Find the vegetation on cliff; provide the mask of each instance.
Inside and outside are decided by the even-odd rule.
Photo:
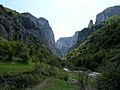
[[[118,15],[119,16],[114,16],[105,21],[98,25],[93,27],[96,29],[90,36],[89,36],[85,42],[81,44],[78,48],[72,51],[68,54],[66,55],[65,59],[69,61],[70,62],[68,62],[71,69],[84,70],[89,69],[94,71],[98,71],[102,73],[102,76],[99,82],[101,82],[100,85],[102,90],[104,89],[105,90],[110,86],[112,86],[107,90],[119,90],[120,88],[120,83],[119,78],[120,78],[119,74],[120,64],[120,16]],[[109,66],[110,68],[110,69],[108,68]],[[108,64],[109,63],[111,64]],[[100,69],[97,69],[98,68]],[[111,81],[112,80],[114,81]]]

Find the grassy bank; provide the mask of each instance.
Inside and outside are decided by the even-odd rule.
[[[79,86],[75,85],[75,84],[68,81],[66,81],[59,79],[54,78],[50,78],[46,80],[45,80],[41,83],[40,84],[33,88],[25,89],[28,90],[79,90]]]
[[[24,64],[18,64],[4,63],[0,63],[0,75],[12,74],[16,74],[30,71],[34,70],[34,65]]]

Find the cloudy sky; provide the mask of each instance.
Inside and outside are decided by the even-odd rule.
[[[74,31],[79,31],[84,28],[88,26],[88,24],[91,19],[95,21],[96,15],[100,12],[104,10],[106,8],[111,6],[120,5],[120,0],[0,0],[0,3],[7,7],[8,7],[17,11],[21,13],[24,12],[29,12],[35,16],[38,17],[43,17],[50,21],[49,22],[52,28],[55,35],[55,40],[56,40],[61,37],[66,37],[71,36],[76,32]]]

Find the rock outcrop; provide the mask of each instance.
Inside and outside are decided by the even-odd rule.
[[[39,39],[45,44],[49,47],[52,52],[57,55],[60,56],[60,55],[59,51],[55,45],[55,43],[54,34],[52,29],[50,25],[49,24],[48,20],[46,20],[46,19],[42,17],[38,18],[35,17],[29,13],[22,13],[22,15],[23,15],[33,21],[33,22],[36,26],[37,28],[38,26],[39,30],[29,30],[28,32],[30,33]]]
[[[35,36],[43,41],[45,42],[43,43],[47,43],[49,45],[55,45],[54,34],[51,27],[50,26],[48,20],[45,20],[47,19],[40,17],[42,18],[37,18],[32,15],[29,13],[22,13],[23,15],[33,21],[33,22],[36,26],[37,27],[40,29],[36,32],[35,30],[29,30],[29,32]]]
[[[90,20],[89,25],[88,23],[88,28],[91,28],[93,25],[93,20]]]
[[[44,42],[45,40],[47,44],[48,43],[50,45],[55,45],[54,34],[52,29],[50,25],[49,24],[48,20],[47,20],[44,18],[39,18],[38,21],[39,24],[43,26],[42,27],[44,35]]]
[[[78,32],[78,37],[76,42],[70,49],[69,47],[69,51],[70,51],[76,48],[87,39],[88,36],[94,31],[93,27],[89,28],[84,28],[83,30],[79,31]]]
[[[76,32],[75,35],[74,35],[71,37],[59,38],[61,39],[57,40],[56,45],[57,47],[60,51],[62,56],[64,56],[69,50],[77,41],[78,36],[78,32]]]
[[[65,57],[65,54],[74,49],[78,47],[81,43],[85,41],[88,36],[95,30],[91,27],[92,28],[84,28],[83,30],[79,31],[76,32],[75,35],[74,35],[71,37],[59,38],[61,39],[57,40],[56,45],[57,47],[60,51],[63,57],[64,55]]]
[[[35,38],[49,48],[55,55],[59,55],[59,54],[55,45],[54,35],[52,29],[49,24],[48,20],[47,20],[44,18],[37,18],[29,13],[23,13],[21,14],[15,11],[5,8],[2,6],[0,6],[0,14],[1,12],[0,19],[0,36],[6,39],[11,40],[20,40],[24,42],[25,43],[30,43],[29,38],[33,37]]]
[[[100,13],[96,16],[96,20],[95,24],[99,24],[104,21],[108,19],[110,17],[115,15],[120,14],[120,6],[112,6],[114,7],[110,7],[106,9]]]

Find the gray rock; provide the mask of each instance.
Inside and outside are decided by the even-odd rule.
[[[0,36],[4,38],[8,38],[8,35],[6,31],[4,26],[0,24]]]
[[[55,45],[54,34],[52,29],[50,25],[49,24],[48,20],[47,20],[44,18],[39,18],[38,21],[39,25],[42,25],[42,29],[44,30],[42,30],[44,33],[44,41],[45,41],[50,45]]]
[[[93,20],[90,20],[88,27],[89,28],[91,28],[93,25]]]
[[[2,7],[1,5],[0,7],[1,12],[0,19],[0,37],[2,37],[9,40],[17,40],[15,41],[19,40],[27,44],[29,44],[36,40],[38,43],[38,41],[46,46],[49,50],[50,51],[56,55],[60,55],[59,54],[55,45],[54,35],[52,29],[49,24],[48,20],[47,20],[44,18],[37,18],[31,14],[29,13],[24,13],[20,14],[18,13],[11,10],[11,13],[13,13],[13,11],[16,15],[12,14],[10,16],[10,13],[7,12],[6,8],[3,7],[3,8],[4,10],[1,9]],[[17,13],[18,15],[17,17]]]
[[[25,17],[30,18],[30,21],[31,19],[36,26],[36,27],[40,28],[38,30],[30,29],[32,30],[27,30],[27,32],[33,35],[37,38],[41,40],[45,45],[47,45],[52,52],[57,55],[60,55],[59,51],[55,45],[55,43],[54,34],[52,29],[50,25],[49,24],[48,20],[46,20],[46,19],[42,17],[38,18],[35,17],[29,13],[22,13]]]
[[[93,27],[89,28],[85,28],[80,31],[78,31],[78,37],[76,43],[68,50],[70,51],[76,48],[87,39],[88,36],[94,31]]]
[[[120,6],[113,6],[115,7],[110,7],[106,9],[100,13],[96,16],[96,20],[95,24],[99,24],[104,21],[108,19],[110,17],[115,15],[120,14]]]
[[[41,40],[45,42],[43,43],[48,43],[48,45],[54,45],[55,44],[54,35],[54,34],[51,27],[50,26],[48,20],[45,20],[47,19],[40,17],[42,18],[37,18],[32,15],[33,14],[27,13],[22,13],[25,17],[30,18],[33,22],[39,29],[37,30],[28,30],[28,32],[32,33],[30,34],[35,34],[33,35],[40,39],[43,39]]]
[[[38,25],[37,18],[31,14],[27,12],[26,13],[22,13],[22,15],[29,18],[33,21],[35,25]]]
[[[78,32],[76,32],[75,35],[74,35],[71,37],[59,38],[61,39],[57,40],[56,45],[57,47],[60,51],[62,56],[64,56],[69,50],[77,41],[78,36]]]

